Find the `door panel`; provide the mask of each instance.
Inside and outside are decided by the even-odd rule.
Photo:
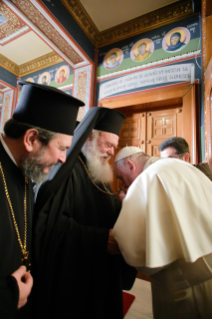
[[[158,151],[158,147],[162,141],[168,138],[178,136],[182,136],[182,125],[183,109],[178,107],[178,108],[169,109],[157,111],[145,112],[132,114],[126,114],[126,118],[121,128],[119,143],[116,153],[122,148],[126,146],[134,146],[138,147],[143,151],[149,155],[152,156],[160,157],[160,152]],[[119,183],[114,175],[114,180],[111,184],[113,190],[116,192],[119,187]],[[113,165],[113,158],[111,162]]]
[[[177,136],[177,130],[176,132],[177,124],[177,116],[176,109],[170,109],[172,110],[167,110],[155,111],[147,113],[147,129],[146,150],[147,154],[151,156],[160,156],[160,154],[158,150],[158,147],[163,140],[176,136]]]

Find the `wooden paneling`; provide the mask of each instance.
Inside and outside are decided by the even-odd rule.
[[[212,43],[211,39],[212,25],[212,15],[205,18],[207,19],[205,20],[206,24],[206,33],[207,41],[205,42],[206,48],[206,67],[207,67],[209,63],[212,56]]]
[[[189,146],[190,152],[190,159],[192,164],[196,164],[197,163],[196,154],[196,145],[197,141],[196,132],[196,124],[197,126],[196,119],[196,105],[195,90],[195,86],[193,85],[186,93],[183,98],[183,115],[182,122],[183,132],[182,137],[185,138]]]
[[[160,156],[160,152],[158,151],[158,147],[162,141],[168,138],[179,136],[177,130],[177,114],[178,116],[177,110],[179,109],[172,109],[170,110],[164,110],[149,112],[147,114],[147,133],[146,148],[146,152],[148,155],[161,157]]]
[[[197,111],[196,113],[197,95],[198,91],[195,84],[183,84],[178,86],[158,89],[148,92],[141,92],[127,96],[122,96],[100,101],[98,105],[118,110],[130,117],[130,114],[139,114],[142,133],[143,135],[135,141],[131,140],[135,146],[140,146],[143,151],[150,150],[149,155],[154,154],[154,155],[158,154],[156,149],[159,142],[156,144],[156,137],[154,144],[146,143],[150,140],[149,136],[153,133],[146,131],[147,137],[144,133],[145,127],[144,123],[145,121],[145,114],[151,113],[163,110],[163,112],[167,111],[171,109],[175,109],[176,117],[175,129],[177,132],[176,136],[180,136],[186,139],[189,145],[191,154],[191,164],[197,164],[199,157],[199,138],[197,138],[197,134],[199,131],[196,126],[200,123],[196,121]],[[163,131],[160,129],[155,127],[155,134],[165,134],[166,138],[170,137],[174,134],[173,127],[168,126],[168,118]],[[130,145],[128,140],[125,145]],[[168,106],[168,102],[171,101],[169,108]],[[150,144],[152,147],[145,147]],[[178,105],[173,106],[174,102]],[[141,137],[145,136],[145,138]]]
[[[167,88],[159,88],[154,90],[141,92],[127,95],[123,96],[114,97],[102,100],[99,101],[99,106],[102,106],[114,109],[115,108],[122,108],[130,106],[131,107],[136,105],[141,107],[138,109],[152,109],[153,107],[157,107],[161,108],[164,105],[169,106],[177,105],[180,100],[182,101],[183,96],[190,87],[190,84],[187,85],[183,84],[184,85],[175,86]],[[177,104],[174,103],[175,100]]]

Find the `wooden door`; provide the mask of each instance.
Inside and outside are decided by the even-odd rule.
[[[162,141],[168,138],[177,136],[181,137],[183,132],[182,123],[182,117],[183,115],[182,108],[176,108],[157,111],[154,111],[131,114],[126,114],[126,118],[122,126],[120,133],[119,145],[115,152],[115,156],[119,150],[126,146],[134,146],[138,147],[147,154],[151,156],[155,156],[160,157],[160,152],[158,151],[158,147]],[[114,179],[111,184],[113,191],[116,193],[120,185],[115,175]],[[113,165],[113,158],[110,163]]]
[[[147,112],[147,123],[146,146],[146,153],[151,156],[156,156],[160,157],[160,152],[158,151],[158,147],[161,142],[169,138],[178,136],[182,136],[182,109],[176,108],[178,109],[163,110],[159,111]]]

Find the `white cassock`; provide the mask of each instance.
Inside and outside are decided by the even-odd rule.
[[[127,263],[138,268],[142,272],[150,274],[152,278],[153,306],[154,318],[174,319],[203,318],[212,318],[212,218],[212,183],[203,173],[190,164],[180,160],[151,158],[146,162],[143,172],[137,177],[129,188],[122,205],[122,210],[114,227],[113,234]],[[186,306],[189,311],[184,311]],[[184,295],[179,296],[179,292]]]

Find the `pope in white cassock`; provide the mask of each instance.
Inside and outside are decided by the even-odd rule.
[[[120,198],[124,198],[120,215],[114,227],[113,234],[127,263],[138,268],[140,272],[150,275],[151,281],[154,319],[212,319],[212,183],[205,175],[190,164],[180,160],[171,158],[165,158],[161,159],[149,156],[136,147],[125,147],[115,157],[115,173],[127,190],[127,194],[120,193]]]

